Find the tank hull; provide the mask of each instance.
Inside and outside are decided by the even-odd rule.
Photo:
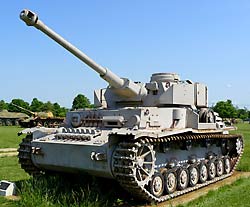
[[[108,149],[106,144],[102,146],[89,146],[82,143],[72,143],[50,142],[45,142],[33,141],[31,146],[35,149],[43,149],[38,154],[34,153],[31,157],[32,161],[36,167],[43,170],[64,172],[77,173],[85,172],[96,176],[112,178],[112,174],[110,168],[110,164],[107,160],[103,161],[95,161],[91,155],[92,153],[97,152],[103,152],[108,153]]]
[[[136,132],[122,130],[119,132],[112,130],[98,130],[94,128],[84,128],[76,133],[72,129],[65,129],[45,135],[36,131],[26,137],[20,145],[19,152],[19,161],[23,169],[30,174],[34,175],[46,172],[81,173],[88,173],[100,177],[111,178],[117,180],[123,188],[127,190],[136,197],[150,201],[161,202],[168,199],[194,190],[230,176],[236,167],[243,152],[243,138],[239,135],[231,135],[216,131],[211,132],[183,130],[172,132],[167,135],[145,132],[138,130]],[[163,177],[162,186],[162,192],[159,196],[157,190],[158,183],[154,183],[154,177],[159,174]],[[175,177],[168,178],[169,174]]]
[[[0,111],[0,126],[10,126],[14,125],[18,126],[19,125],[19,121],[24,120],[28,118],[29,118],[26,114],[22,113],[14,112],[9,112],[6,110],[2,110],[4,111]]]

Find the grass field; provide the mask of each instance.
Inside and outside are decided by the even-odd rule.
[[[37,179],[33,179],[22,170],[19,165],[16,157],[0,157],[0,180],[7,180],[16,182],[21,199],[13,201],[0,197],[0,206],[10,207],[15,206],[31,207],[36,206],[81,206],[126,206],[135,205],[134,201],[114,182],[91,177],[92,176],[83,175],[80,177],[56,176],[51,176],[49,177],[43,176]],[[239,206],[250,206],[250,204],[246,198],[249,198],[250,186],[250,179],[245,178],[237,181],[233,184],[229,186],[225,186],[216,191],[212,191],[207,195],[187,204],[181,206],[185,207],[198,206],[202,207]],[[250,171],[250,124],[237,124],[238,129],[235,133],[243,134],[245,141],[245,147],[243,156],[238,166],[238,170],[245,171]],[[17,147],[21,140],[21,137],[17,137],[17,132],[22,128],[12,127],[0,127],[0,148],[8,148]],[[112,190],[107,190],[107,186],[112,186]]]
[[[237,168],[238,170],[243,171],[250,171],[250,124],[239,124],[237,125],[238,129],[237,131],[232,131],[232,133],[238,133],[243,135],[244,139],[244,152],[240,162]]]
[[[223,206],[232,207],[250,207],[250,204],[247,198],[249,198],[250,183],[250,179],[244,178],[246,179],[240,179],[235,182],[231,185],[229,185],[222,187],[215,191],[210,191],[206,196],[200,197],[200,198],[185,205],[180,205],[183,207],[225,207]]]
[[[0,148],[17,148],[23,135],[20,137],[17,136],[17,133],[22,130],[22,128],[14,126],[0,126]]]

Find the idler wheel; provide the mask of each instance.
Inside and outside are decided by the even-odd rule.
[[[224,160],[224,172],[225,174],[229,174],[231,170],[231,165],[230,158],[229,157],[225,157]]]
[[[199,171],[196,165],[192,165],[188,168],[189,174],[189,185],[192,187],[196,185],[198,183],[199,179]]]
[[[152,177],[152,181],[151,179],[150,184],[149,186],[151,194],[158,198],[159,197],[163,194],[164,188],[164,180],[163,175],[159,173],[155,173]]]
[[[164,175],[165,185],[165,189],[167,194],[171,194],[175,192],[177,187],[177,175],[175,171],[173,170],[169,170],[165,172]]]
[[[224,164],[222,159],[218,159],[216,165],[216,173],[219,178],[221,175],[223,175],[224,171]]]
[[[177,175],[177,187],[179,190],[183,190],[183,189],[187,188],[189,181],[189,174],[187,168],[183,167],[182,166],[179,170],[178,168]]]
[[[208,170],[206,164],[203,162],[201,162],[199,166],[199,181],[202,183],[206,182],[208,178]]]
[[[216,174],[216,166],[214,161],[212,160],[210,160],[207,165],[208,169],[208,179],[211,180],[215,178]]]

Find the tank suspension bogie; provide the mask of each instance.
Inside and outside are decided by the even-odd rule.
[[[220,154],[212,153],[213,146],[216,146],[217,140],[227,139],[234,144],[235,151],[240,148],[238,142],[243,139],[237,135],[209,134],[199,134],[201,135],[185,135],[168,137],[166,142],[169,142],[168,147],[175,146],[175,150],[178,150],[174,143],[181,141],[185,141],[185,139],[190,139],[190,136],[199,143],[202,143],[204,140],[211,139],[210,145],[206,147],[209,153],[205,153],[203,157],[199,157],[194,160],[194,155],[190,156],[194,162],[190,162],[188,156],[185,160],[176,159],[175,164],[172,165],[167,162],[160,164],[157,159],[162,159],[162,152],[159,146],[162,142],[162,139],[151,139],[143,138],[136,141],[135,143],[131,142],[121,142],[114,151],[112,164],[113,166],[113,175],[123,187],[133,194],[149,201],[155,201],[160,202],[168,199],[194,190],[230,176],[235,168],[243,151],[238,151],[238,154],[231,157]],[[190,153],[196,152],[191,149],[183,149],[181,145],[178,147],[183,151],[190,151]],[[216,150],[220,149],[220,146],[216,148]],[[174,155],[175,151],[171,151]],[[171,159],[170,163],[174,163]],[[169,154],[165,154],[167,157]]]

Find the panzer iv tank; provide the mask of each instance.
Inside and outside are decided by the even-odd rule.
[[[27,134],[20,145],[18,158],[22,168],[31,175],[52,171],[75,173],[85,172],[97,176],[114,179],[135,197],[148,201],[160,202],[189,192],[231,176],[243,152],[243,136],[229,134],[227,129],[220,119],[217,114],[208,108],[207,93],[207,87],[203,84],[190,81],[182,81],[177,74],[169,73],[159,73],[153,74],[149,83],[134,82],[126,78],[121,78],[107,69],[97,64],[85,54],[68,42],[39,20],[36,14],[28,10],[23,10],[19,16],[27,25],[35,27],[44,33],[100,74],[100,77],[109,83],[108,88],[94,91],[94,103],[96,108],[68,112],[64,126],[57,129],[45,128],[44,127],[27,129],[21,132]]]

